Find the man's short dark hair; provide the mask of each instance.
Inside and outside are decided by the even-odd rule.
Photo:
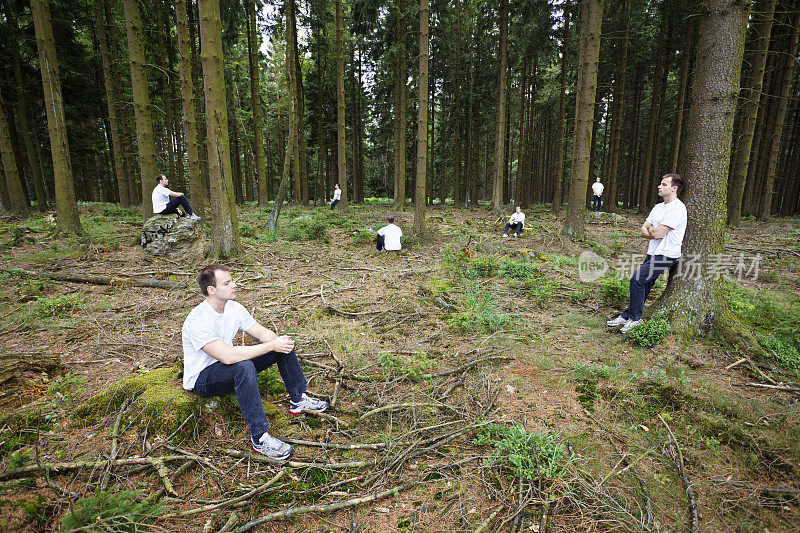
[[[671,186],[678,186],[677,194],[680,194],[684,188],[684,182],[682,177],[678,174],[666,174],[663,178],[671,178]]]
[[[206,296],[208,296],[208,287],[211,286],[216,287],[216,271],[230,272],[229,268],[220,264],[213,264],[203,268],[198,274],[197,281],[201,291]]]
[[[387,220],[387,222],[391,224],[395,222],[395,217],[393,215],[389,215],[386,220]]]
[[[155,179],[156,179],[156,183],[158,184],[160,183],[162,179],[166,178],[166,175],[162,173],[160,174],[158,174]]]

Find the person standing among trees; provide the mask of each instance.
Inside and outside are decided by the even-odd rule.
[[[684,186],[683,180],[679,174],[665,174],[658,187],[658,195],[664,200],[652,209],[640,231],[642,237],[649,240],[646,258],[643,263],[630,279],[630,305],[616,318],[606,322],[609,327],[623,326],[619,331],[624,334],[640,323],[642,319],[644,303],[657,278],[680,259],[682,243],[687,225],[687,213],[685,205],[678,197]]]
[[[172,191],[167,188],[169,181],[165,174],[161,173],[156,178],[157,186],[153,189],[152,196],[153,210],[154,214],[166,215],[171,214],[178,214],[178,216],[185,216],[190,220],[200,220],[201,217],[195,215],[184,193]],[[181,207],[183,214],[178,211],[178,207]]]
[[[333,200],[331,204],[331,210],[334,210],[341,199],[341,195],[342,193],[339,184],[335,184],[335,188],[333,196]]]
[[[509,221],[505,226],[503,235],[502,236],[503,238],[507,238],[510,229],[514,229],[513,237],[518,237],[518,233],[521,232],[524,225],[525,218],[525,214],[521,212],[521,206],[516,206],[515,212],[510,216]]]
[[[183,388],[204,397],[219,396],[235,392],[241,412],[248,427],[252,445],[255,451],[276,460],[285,460],[292,452],[294,447],[268,434],[270,424],[266,417],[259,390],[257,375],[273,364],[277,365],[290,399],[290,413],[296,416],[306,411],[319,413],[327,409],[329,403],[306,395],[307,383],[294,351],[294,340],[286,335],[280,336],[258,323],[244,306],[235,301],[236,285],[227,266],[213,264],[202,269],[197,278],[198,284],[206,299],[189,313],[182,326],[182,338],[184,357]],[[244,331],[259,341],[259,345],[233,346],[232,342],[238,331]]]
[[[596,182],[592,184],[593,196],[592,205],[592,209],[595,213],[600,210],[602,195],[604,190],[604,186],[601,182],[600,177],[596,177]]]

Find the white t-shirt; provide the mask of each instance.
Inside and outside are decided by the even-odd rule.
[[[153,212],[157,214],[161,213],[167,206],[167,205],[170,200],[170,196],[171,190],[159,184],[153,189],[152,196]]]
[[[384,248],[388,251],[395,251],[401,249],[401,241],[402,231],[396,224],[388,224],[378,230],[377,234],[385,237]]]
[[[525,218],[525,214],[521,212],[517,213],[518,212],[514,212],[510,217],[509,222],[510,224],[514,224],[519,222],[524,224]]]
[[[677,258],[681,256],[681,248],[687,224],[687,211],[685,205],[677,198],[671,202],[667,203],[662,202],[656,205],[651,211],[646,220],[654,227],[661,225],[665,225],[672,228],[663,239],[650,239],[647,252],[648,255],[662,255],[672,258]]]
[[[335,189],[334,192],[333,196],[333,200],[340,200],[341,198],[341,189]]]
[[[604,190],[604,186],[601,182],[596,182],[592,184],[592,189],[594,193],[595,196],[602,196],[602,194]]]
[[[228,300],[222,314],[217,313],[208,302],[204,301],[193,309],[185,319],[182,329],[182,336],[184,359],[183,387],[187,390],[192,390],[201,371],[218,361],[206,353],[202,348],[209,343],[218,339],[231,346],[235,335],[240,331],[245,331],[253,326],[256,322],[244,306],[233,300]]]

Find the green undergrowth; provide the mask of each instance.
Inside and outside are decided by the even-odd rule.
[[[626,339],[633,344],[644,347],[652,347],[659,343],[671,330],[668,318],[663,316],[659,316],[644,320],[629,331],[626,335]]]
[[[464,333],[494,333],[512,325],[514,321],[513,317],[502,310],[495,296],[490,291],[470,284],[465,290],[465,299],[463,311],[451,315],[448,320],[449,324]]]
[[[70,506],[70,512],[62,518],[60,532],[77,531],[75,530],[96,531],[134,532],[148,530],[147,526],[154,523],[164,512],[164,506],[158,501],[147,500],[143,491],[133,490],[123,490],[118,486],[114,486],[106,491],[97,490],[93,495],[80,499]]]
[[[565,473],[565,469],[569,461],[569,454],[565,445],[559,441],[556,436],[548,432],[529,431],[517,424],[505,426],[492,423],[478,428],[475,443],[482,446],[493,446],[486,459],[487,463],[504,465],[510,468],[515,478],[522,478],[526,480],[550,480],[559,478]]]
[[[410,380],[415,382],[420,381],[423,375],[434,367],[435,363],[429,359],[426,353],[422,351],[417,351],[408,358],[399,354],[393,354],[389,352],[379,352],[379,358],[384,375],[392,379],[402,378]]]

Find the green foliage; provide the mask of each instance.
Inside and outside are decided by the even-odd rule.
[[[362,228],[356,230],[352,232],[351,237],[353,244],[359,245],[374,242],[375,238],[374,232],[369,228]]]
[[[494,450],[490,452],[488,460],[493,463],[509,463],[515,477],[521,477],[526,480],[543,479],[556,479],[562,476],[569,461],[567,448],[553,435],[545,432],[528,431],[524,428],[516,424],[509,426],[501,426],[494,424],[488,424],[477,429],[476,445],[494,445]]]
[[[9,454],[8,459],[8,470],[20,468],[31,462],[31,457],[28,451],[19,449],[21,450],[16,450]]]
[[[62,518],[60,531],[64,532],[79,528],[84,528],[88,531],[104,531],[127,532],[133,533],[141,530],[143,525],[153,524],[164,511],[163,505],[157,501],[146,501],[142,491],[126,490],[120,490],[117,485],[106,491],[98,491],[92,496],[78,500],[74,505],[71,512]]]
[[[257,378],[259,386],[259,390],[263,393],[267,393],[274,396],[286,394],[286,387],[280,379],[280,375],[277,365],[273,365],[258,374]]]
[[[287,240],[298,241],[305,241],[326,240],[327,234],[327,223],[321,220],[303,217],[292,222],[292,225],[287,228],[286,233]]]
[[[31,310],[31,316],[42,319],[63,317],[71,314],[82,306],[82,297],[78,294],[67,294],[58,296],[45,296],[36,300]]]
[[[626,337],[631,343],[645,347],[652,347],[659,343],[666,335],[670,333],[670,327],[668,319],[664,317],[655,317],[641,322],[632,329],[628,331]]]
[[[600,363],[590,363],[580,367],[575,370],[575,373],[592,379],[602,378],[603,379],[609,379],[618,373],[615,369],[607,365]]]
[[[434,362],[430,360],[425,352],[418,351],[414,353],[410,359],[388,352],[380,352],[379,358],[384,374],[392,378],[404,378],[415,382],[420,380],[424,374],[434,366]]]
[[[71,403],[77,394],[87,389],[88,377],[70,372],[56,380],[51,381],[48,386],[47,395],[53,397],[55,402],[62,403]]]
[[[561,284],[557,281],[551,278],[544,276],[527,280],[517,286],[517,290],[525,295],[528,299],[532,300],[536,307],[541,308],[548,304],[555,296],[556,290],[560,288]]]
[[[800,352],[797,347],[787,342],[783,341],[771,334],[759,336],[759,341],[763,347],[771,352],[784,368],[795,373],[800,381]]]
[[[606,275],[599,280],[600,288],[600,296],[603,303],[609,307],[616,308],[620,308],[626,305],[630,298],[630,288],[629,281],[617,276]]]
[[[500,265],[499,261],[493,256],[482,256],[470,260],[468,268],[464,274],[468,279],[474,279],[493,276],[498,269]]]
[[[548,257],[550,261],[559,266],[578,266],[578,261],[577,257],[570,256],[556,255],[552,255]]]
[[[465,333],[470,332],[477,332],[494,333],[513,323],[513,318],[501,310],[493,296],[490,292],[479,290],[474,287],[468,287],[466,291],[465,311],[452,315],[448,320],[450,325]]]
[[[536,266],[531,263],[505,260],[499,265],[498,273],[505,278],[521,280],[529,280],[540,275],[540,272]]]
[[[257,233],[256,228],[246,223],[239,223],[239,233],[241,237],[250,238],[256,237]]]

